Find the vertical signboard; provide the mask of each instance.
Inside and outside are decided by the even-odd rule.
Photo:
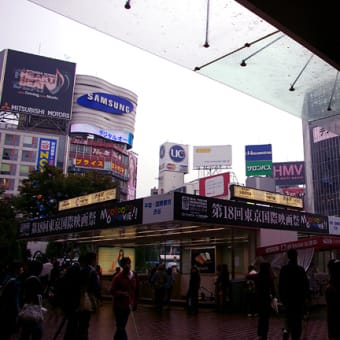
[[[43,117],[58,119],[71,120],[71,114],[76,64],[59,60],[17,51],[11,50],[5,50],[5,60],[4,79],[2,85],[2,91],[0,101],[0,108],[4,110]]]
[[[136,198],[136,194],[137,176],[137,164],[138,160],[137,155],[132,152],[130,152],[128,158],[129,156],[129,167],[128,171],[129,175],[127,186],[128,184],[128,189],[127,200],[132,200]]]
[[[249,145],[245,146],[245,154],[246,172],[246,176],[272,176],[273,172],[272,167],[272,144],[265,144],[263,145]]]
[[[37,165],[37,169],[41,169],[45,167],[46,164],[53,166],[57,165],[56,164],[56,159],[57,141],[56,139],[40,138],[38,152]]]

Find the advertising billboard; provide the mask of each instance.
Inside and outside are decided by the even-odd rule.
[[[194,146],[193,151],[193,169],[202,169],[223,168],[227,168],[232,166],[232,145],[214,145],[212,146]]]
[[[114,114],[124,114],[132,112],[134,109],[133,103],[126,99],[118,96],[106,93],[98,92],[88,93],[77,98],[77,103],[82,106],[94,109],[94,110],[106,112]]]
[[[161,145],[160,150],[159,171],[161,172],[165,171],[180,172],[186,174],[188,173],[188,157],[189,159],[188,150],[188,145],[177,144],[168,142]]]
[[[290,186],[301,185],[305,184],[305,163],[302,161],[298,162],[279,162],[272,163],[273,173],[273,177],[277,186]]]
[[[75,78],[76,64],[64,61],[31,54],[7,49],[5,53],[4,78],[2,85],[2,91],[0,101],[0,107],[2,110],[33,115],[47,118],[69,120],[71,119],[73,94]]]
[[[116,130],[109,130],[98,127],[93,125],[77,123],[78,124],[72,124],[70,130],[71,133],[87,133],[96,135],[108,140],[127,144],[131,147],[133,142],[133,135],[130,133],[126,131]]]
[[[332,216],[330,216],[328,217],[329,221],[329,233],[335,235],[340,235],[340,217]]]
[[[215,175],[199,179],[199,195],[209,197],[221,197],[228,196],[228,189],[230,181],[230,174],[228,173],[223,173],[221,174]]]
[[[37,169],[41,169],[45,167],[45,165],[49,165],[54,166],[56,165],[57,139],[40,138],[39,143],[38,151],[37,164]]]
[[[272,144],[265,144],[263,145],[245,145],[245,158],[246,172],[246,176],[272,176],[273,172],[272,165]]]
[[[191,262],[192,264],[197,266],[201,274],[202,273],[215,273],[215,248],[199,248],[195,249],[191,249]]]
[[[231,185],[230,189],[230,193],[231,199],[248,201],[268,204],[271,205],[287,206],[292,208],[303,209],[303,199],[296,197],[287,195],[283,195],[278,193],[265,191],[237,185]]]
[[[114,200],[117,198],[117,192],[116,188],[111,188],[113,189],[110,189],[86,195],[75,197],[70,199],[64,200],[58,202],[58,211],[59,211],[86,206],[91,204],[95,204],[107,201]]]
[[[102,275],[108,275],[112,276],[115,272],[117,267],[121,267],[120,261],[122,257],[129,257],[131,261],[131,270],[135,270],[135,249],[133,248],[106,247],[98,247],[98,263],[102,269]]]

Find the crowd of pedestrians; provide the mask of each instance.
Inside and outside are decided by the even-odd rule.
[[[64,340],[88,340],[90,320],[99,307],[101,296],[101,269],[97,262],[96,254],[91,252],[80,256],[77,262],[61,265],[57,260],[49,266],[48,280],[45,279],[44,265],[40,262],[33,260],[22,263],[12,261],[0,275],[0,321],[1,339],[10,340],[12,335],[16,334],[16,339],[25,340],[42,340],[44,333],[43,319],[31,321],[19,316],[24,305],[40,305],[42,296],[52,308],[57,307],[63,312],[62,324],[56,325],[55,340],[62,333]],[[282,331],[282,340],[300,340],[302,335],[302,323],[310,293],[307,275],[303,267],[298,264],[298,255],[296,249],[290,249],[287,253],[288,263],[281,268],[277,278],[275,278],[269,262],[262,262],[259,267],[249,266],[245,279],[246,313],[251,317],[257,317],[257,332],[258,340],[268,340],[268,336],[271,316],[278,312],[283,313],[285,322]],[[137,274],[131,270],[131,259],[123,256],[120,260],[120,265],[112,277],[110,290],[115,324],[113,340],[128,340],[126,325],[130,316],[137,308],[139,293],[139,279]],[[340,262],[332,259],[329,263],[329,282],[326,290],[327,320],[329,340],[340,340]],[[153,288],[155,306],[158,312],[171,303],[174,280],[173,268],[166,269],[164,264],[159,264],[150,274],[150,283]],[[216,312],[224,312],[232,297],[232,287],[227,264],[217,267],[215,283]],[[201,288],[201,276],[198,266],[192,265],[190,272],[186,297],[186,305],[188,313],[194,315],[198,313],[199,299],[199,292]]]

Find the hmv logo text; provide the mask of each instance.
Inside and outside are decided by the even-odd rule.
[[[186,155],[185,156],[185,151],[182,146],[178,145],[175,145],[170,148],[169,153],[171,160],[178,163],[181,162],[185,159]]]

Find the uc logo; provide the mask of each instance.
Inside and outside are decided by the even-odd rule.
[[[178,163],[183,161],[184,160],[186,155],[185,156],[185,151],[183,147],[179,145],[175,145],[171,147],[169,153],[170,157],[173,161]]]

